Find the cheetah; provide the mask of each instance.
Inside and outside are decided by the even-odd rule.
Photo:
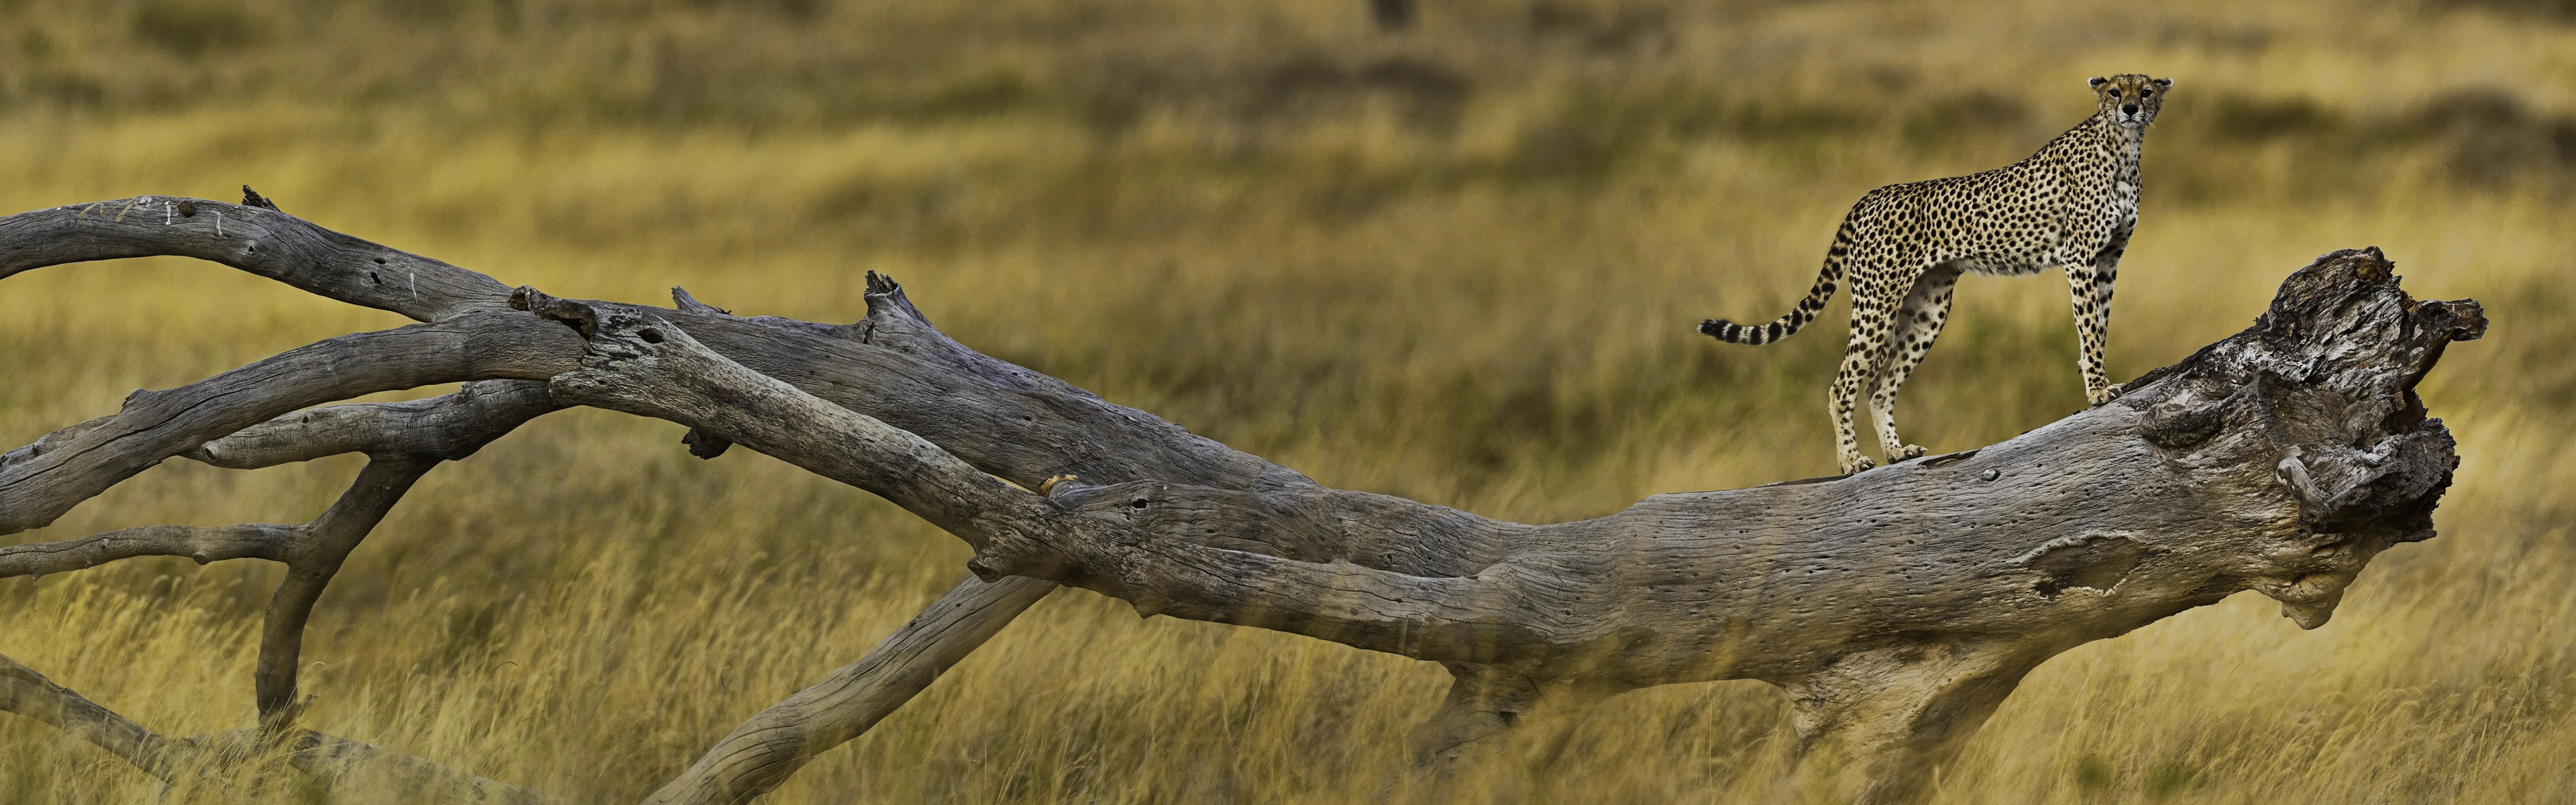
[[[1852,421],[1856,398],[1868,387],[1879,446],[1890,462],[1920,457],[1926,449],[1901,442],[1893,423],[1893,404],[1898,390],[1925,355],[1946,322],[1956,281],[1965,272],[2011,276],[2062,268],[2069,284],[2080,347],[2077,363],[2090,405],[2104,405],[2123,391],[2104,376],[2102,353],[2117,266],[2135,228],[2142,138],[2173,83],[2171,79],[2126,74],[2089,79],[2099,105],[2094,114],[2017,164],[1964,176],[1890,185],[1865,194],[1841,223],[1810,293],[1790,312],[1765,326],[1747,326],[1711,318],[1698,331],[1732,344],[1761,345],[1787,338],[1819,315],[1849,270],[1852,299],[1850,338],[1829,396],[1839,467],[1847,475],[1876,466],[1859,451]]]

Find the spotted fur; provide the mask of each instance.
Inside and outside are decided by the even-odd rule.
[[[1902,443],[1893,424],[1893,404],[1897,391],[1928,351],[1947,319],[1955,283],[1964,272],[2020,276],[2059,267],[2068,279],[2080,344],[2078,367],[2092,405],[2103,405],[2122,391],[2104,375],[2101,357],[2117,265],[2135,227],[2142,134],[2159,110],[2172,80],[2127,74],[2090,80],[2099,101],[2096,113],[2017,164],[1965,176],[1885,186],[1866,194],[1843,220],[1812,290],[1788,313],[1766,325],[1750,326],[1714,319],[1701,323],[1699,332],[1736,344],[1761,345],[1784,339],[1818,317],[1847,274],[1853,294],[1850,339],[1831,391],[1829,409],[1836,428],[1838,463],[1846,474],[1870,469],[1875,463],[1859,452],[1852,418],[1856,399],[1867,388],[1880,448],[1891,462],[1922,456],[1925,448]]]

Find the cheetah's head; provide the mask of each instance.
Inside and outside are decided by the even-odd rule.
[[[2151,78],[2139,73],[2090,78],[2088,84],[2097,92],[2102,118],[2121,126],[2142,130],[2154,119],[2173,81],[2168,78]]]

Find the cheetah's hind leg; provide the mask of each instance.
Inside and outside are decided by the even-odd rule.
[[[1955,265],[1945,264],[1928,267],[1916,280],[1895,315],[1881,364],[1882,369],[1872,391],[1871,408],[1881,449],[1891,463],[1922,457],[1928,449],[1902,441],[1895,426],[1894,405],[1898,391],[1923,360],[1945,325],[1961,270]]]
[[[1908,290],[1914,286],[1919,271],[1889,270],[1863,265],[1853,271],[1851,336],[1832,388],[1829,407],[1836,430],[1837,462],[1844,474],[1855,474],[1877,466],[1876,462],[1860,454],[1853,418],[1862,397],[1880,384],[1891,370],[1896,342],[1904,326],[1899,308]],[[1881,441],[1890,438],[1890,420],[1873,400],[1869,408],[1878,419]]]

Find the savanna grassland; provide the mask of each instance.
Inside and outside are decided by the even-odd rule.
[[[319,224],[572,297],[658,301],[673,284],[735,311],[844,322],[862,315],[861,272],[890,272],[957,339],[1345,487],[1393,493],[1525,522],[1598,516],[1654,492],[1742,486],[1832,472],[1823,393],[1843,336],[1837,323],[1763,351],[1717,345],[1691,331],[1702,317],[1766,320],[1807,287],[1840,214],[1868,188],[2006,164],[2090,112],[2086,76],[2141,70],[2179,82],[2147,142],[2142,223],[2123,269],[2108,360],[2124,380],[2244,326],[2288,271],[2335,247],[2382,246],[2419,297],[2478,297],[2495,323],[2488,339],[2454,346],[2422,394],[2458,435],[2463,462],[2431,541],[2382,555],[2326,628],[2302,633],[2252,593],[2060,656],[2038,669],[1944,776],[1939,802],[2576,802],[2576,474],[2563,455],[2576,436],[2576,287],[2576,8],[2558,2],[1706,3],[1427,0],[1413,30],[1377,31],[1360,0],[955,2],[460,0],[0,0],[0,212],[148,193],[233,198],[244,181]],[[319,608],[306,644],[310,724],[592,802],[638,799],[745,716],[851,660],[962,575],[963,547],[889,505],[748,451],[692,460],[673,425],[590,410],[553,414],[426,480],[353,558]],[[1437,666],[1283,635],[1154,618],[1085,591],[1058,592],[872,733],[821,758],[766,802],[1370,802],[1447,681]],[[148,259],[51,268],[0,281],[0,444],[112,411],[130,389],[173,387],[311,340],[402,323],[209,264]],[[257,617],[277,567],[145,559],[0,586],[0,651],[165,733],[246,727]],[[1550,765],[1529,757],[1480,769],[1481,799],[1557,803],[1830,801],[1830,791],[1787,778],[1786,700],[1764,684],[1740,682],[1656,688],[1612,700]],[[1993,443],[2082,406],[2064,284],[2047,277],[1966,281],[1953,323],[1898,407],[1910,438],[1940,451]],[[131,524],[308,520],[356,470],[347,457],[246,474],[172,461],[16,541],[65,539]],[[150,778],[30,720],[0,719],[0,803],[155,802]]]

